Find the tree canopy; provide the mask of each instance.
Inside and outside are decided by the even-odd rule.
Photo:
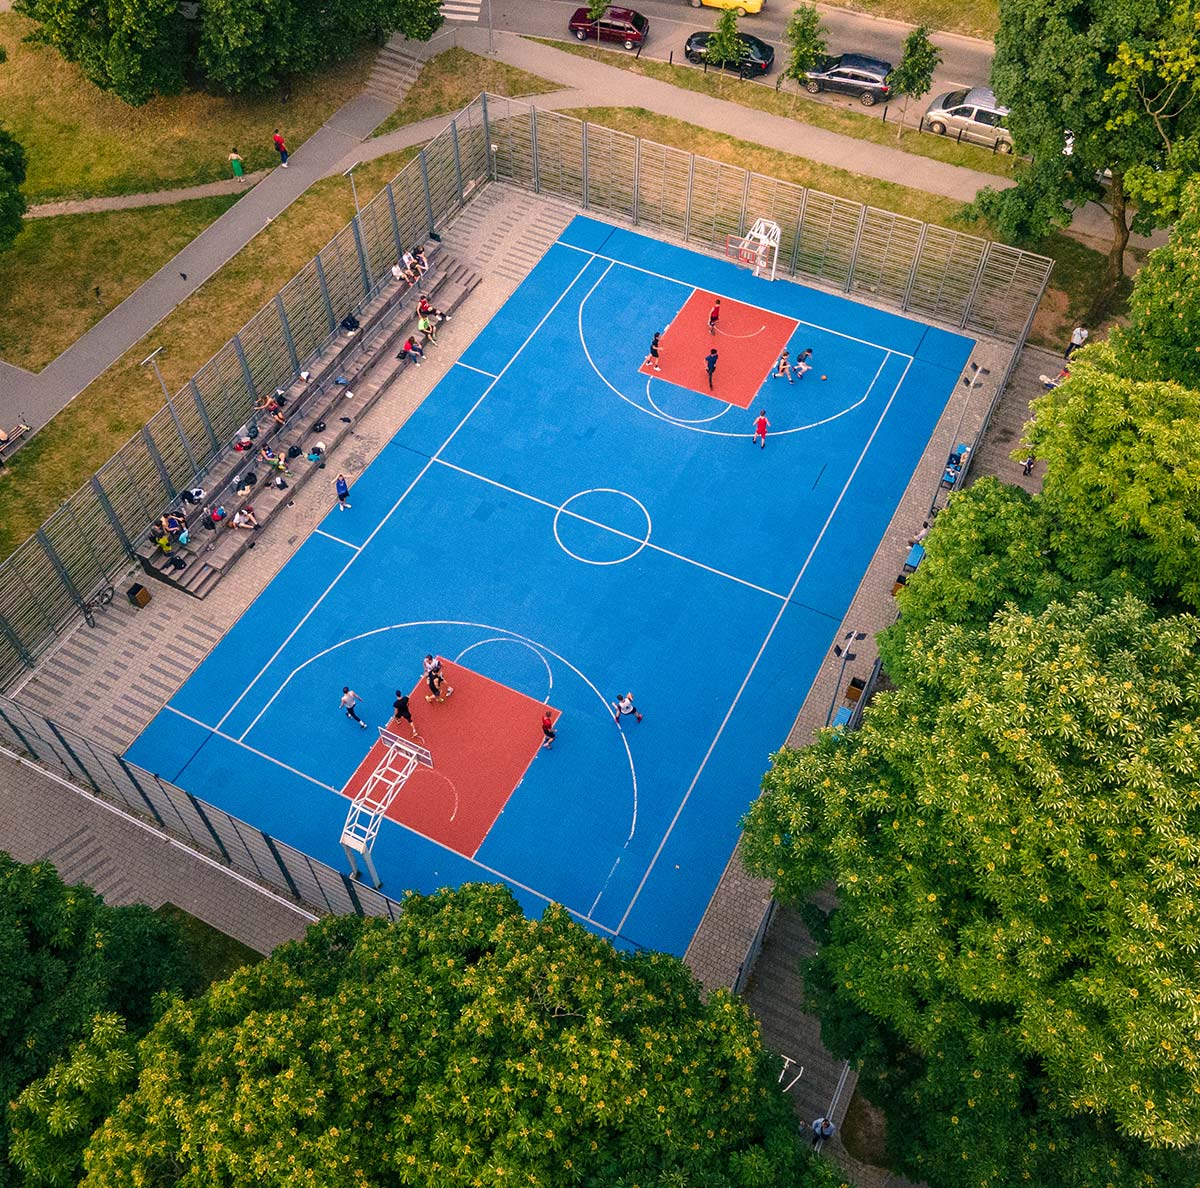
[[[922,25],[910,31],[904,42],[901,59],[888,76],[887,82],[893,89],[904,97],[901,118],[898,122],[897,139],[903,134],[904,120],[910,98],[920,98],[931,90],[933,74],[942,59],[941,51],[929,40],[930,28]]]
[[[1173,86],[1174,70],[1190,81],[1194,67],[1178,64],[1197,49],[1197,25],[1175,24],[1181,0],[1145,0],[1136,4],[1113,4],[1105,0],[1082,0],[1065,5],[1055,0],[1002,0],[992,79],[998,98],[1012,110],[1008,120],[1017,151],[1033,157],[1033,165],[1017,175],[1014,189],[981,191],[976,209],[996,220],[1005,236],[1039,235],[1069,220],[1073,206],[1088,200],[1101,201],[1109,211],[1113,233],[1105,284],[1097,289],[1097,307],[1105,303],[1122,276],[1123,255],[1132,224],[1130,193],[1147,197],[1151,178],[1163,183],[1165,168],[1178,183],[1183,174],[1180,164],[1200,133],[1200,108],[1191,85]],[[1135,224],[1141,230],[1170,218],[1170,200],[1141,201]],[[1170,50],[1155,50],[1173,29]],[[1195,13],[1194,0],[1184,0],[1184,7]]]
[[[23,145],[0,126],[0,251],[8,249],[22,229],[24,214],[27,208],[22,188],[26,174],[26,155]]]
[[[819,10],[813,4],[800,4],[795,8],[784,30],[783,38],[788,54],[787,62],[777,78],[777,89],[786,78],[802,86],[808,71],[816,67],[827,51],[825,36],[827,31],[821,22]]]
[[[798,1138],[794,1115],[744,1006],[724,991],[704,997],[679,961],[656,953],[620,954],[552,906],[539,921],[528,920],[504,887],[478,885],[408,900],[398,923],[337,917],[315,924],[306,936],[191,1002],[176,1002],[140,1044],[138,1085],[91,1138],[83,1186],[254,1183],[262,1185],[477,1184],[758,1186],[812,1188],[837,1182],[826,1164],[811,1160]]]
[[[78,63],[91,81],[133,105],[141,104],[156,95],[175,94],[196,76],[212,89],[234,93],[261,92],[275,88],[297,74],[312,71],[344,58],[365,42],[398,31],[413,39],[428,40],[441,24],[440,0],[331,0],[317,5],[304,0],[204,0],[194,21],[182,15],[177,0],[16,0],[16,9],[40,23],[37,36],[57,48],[67,59]]]
[[[1150,1146],[1185,1148],[1200,1136],[1200,1053],[1194,1019],[1200,983],[1195,885],[1200,871],[1200,621],[1187,615],[1164,620],[1130,594],[1107,602],[1083,592],[1034,614],[1008,607],[981,629],[936,620],[906,636],[906,676],[896,691],[877,698],[857,733],[778,756],[748,821],[749,864],[793,900],[833,879],[841,901],[820,962],[857,1009],[880,1021],[925,1065],[925,1103],[935,1096],[958,1121],[910,1116],[932,1161],[913,1169],[937,1182],[980,1185],[1019,1182],[1006,1161],[1039,1164],[1027,1141],[999,1149],[987,1133],[1019,1104],[1028,1140],[1053,1130],[1060,1158],[1078,1141],[1081,1167],[1098,1135],[1089,1114],[1111,1135],[1111,1157],[1125,1169],[1113,1182],[1134,1184],[1149,1159],[1168,1183],[1184,1166],[1175,1155],[1150,1155]]]
[[[181,947],[176,929],[142,906],[111,908],[86,887],[65,887],[50,864],[21,865],[0,852],[0,967],[4,972],[4,992],[0,997],[0,1100],[8,1104],[29,1084],[43,1075],[76,1043],[92,1033],[94,1015],[107,1012],[120,1014],[135,1034],[146,1030],[159,1008],[158,995],[163,991],[195,989],[196,978]],[[12,1112],[6,1109],[0,1131],[0,1185],[18,1183],[7,1160]]]

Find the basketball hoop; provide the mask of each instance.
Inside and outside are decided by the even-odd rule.
[[[726,245],[726,255],[740,265],[751,269],[757,278],[770,270],[767,279],[775,280],[777,260],[781,231],[778,225],[768,220],[758,218],[746,236],[728,235]]]

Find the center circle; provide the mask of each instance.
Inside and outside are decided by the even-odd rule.
[[[560,548],[569,556],[582,563],[601,566],[620,564],[630,560],[641,552],[649,542],[652,530],[651,515],[640,501],[623,491],[607,488],[594,488],[575,493],[566,499],[556,510],[553,523],[554,536]],[[560,521],[564,518],[577,534],[586,538],[594,546],[610,540],[634,546],[620,555],[609,557],[585,556],[567,546],[560,531]],[[644,520],[644,533],[639,523],[632,524],[639,530],[628,532],[612,523],[613,518],[619,522],[622,517],[636,521]],[[568,510],[576,501],[585,500],[595,507],[596,514],[589,515],[578,507]],[[617,516],[601,517],[605,506],[614,507],[613,497],[617,497]],[[604,548],[596,548],[595,552],[602,552]],[[638,510],[634,513],[629,505]]]

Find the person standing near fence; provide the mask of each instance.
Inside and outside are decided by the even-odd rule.
[[[283,137],[277,127],[273,134],[273,142],[275,150],[279,154],[281,167],[287,168],[289,154]]]

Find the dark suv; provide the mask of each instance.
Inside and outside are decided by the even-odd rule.
[[[863,106],[870,106],[890,98],[891,90],[886,81],[893,68],[890,63],[855,53],[847,53],[837,57],[826,57],[817,68],[806,73],[805,89],[813,94],[826,90],[856,95]]]
[[[647,18],[634,10],[618,7],[608,7],[598,21],[590,19],[587,8],[578,8],[569,22],[569,28],[579,41],[595,41],[599,40],[620,42],[627,50],[637,49],[648,37],[649,23]]]
[[[754,36],[742,32],[737,35],[743,50],[737,59],[725,61],[715,61],[708,56],[708,45],[713,35],[708,32],[696,32],[689,36],[685,44],[685,55],[690,62],[699,63],[707,61],[709,65],[734,71],[744,78],[748,78],[763,74],[770,70],[774,60],[774,47]]]

